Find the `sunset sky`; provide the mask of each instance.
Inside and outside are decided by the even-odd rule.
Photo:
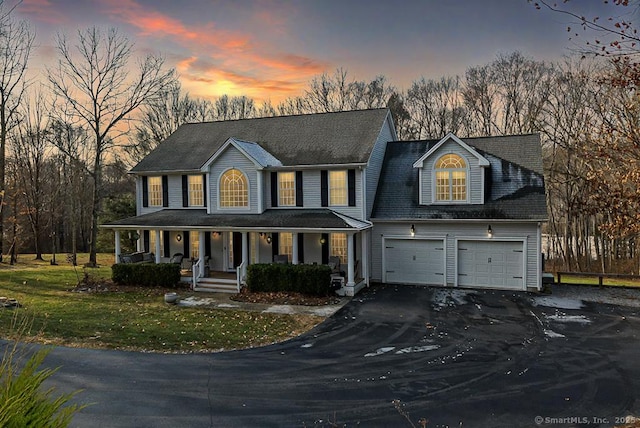
[[[325,72],[332,73],[339,67],[345,68],[353,78],[368,80],[380,74],[385,75],[393,86],[406,90],[415,79],[461,74],[470,66],[486,64],[499,54],[518,50],[539,60],[560,58],[572,46],[567,34],[568,18],[548,11],[538,11],[525,0],[307,0],[291,1],[269,0],[24,0],[17,8],[19,16],[28,19],[36,30],[38,47],[32,63],[36,71],[41,64],[56,60],[53,46],[55,33],[64,32],[74,39],[77,30],[93,26],[116,27],[133,41],[138,51],[159,53],[165,57],[167,65],[177,69],[184,89],[194,96],[246,95],[258,100],[270,99],[275,103],[301,92],[312,77]],[[601,0],[578,0],[582,13],[590,17],[612,7],[603,5]]]

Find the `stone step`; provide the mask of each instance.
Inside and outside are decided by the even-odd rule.
[[[235,281],[229,282],[213,281],[212,279],[208,279],[208,281],[203,281],[202,277],[201,279],[195,287],[194,291],[215,292],[233,293],[237,293],[237,285]]]

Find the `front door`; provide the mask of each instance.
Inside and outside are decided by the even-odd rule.
[[[228,241],[227,246],[228,263],[227,265],[229,271],[235,271],[238,266],[242,263],[242,232],[231,232],[227,234]]]

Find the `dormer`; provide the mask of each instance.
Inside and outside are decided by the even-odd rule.
[[[489,161],[474,149],[450,132],[434,145],[412,165],[419,170],[419,205],[425,205],[485,204],[485,169],[490,166]]]

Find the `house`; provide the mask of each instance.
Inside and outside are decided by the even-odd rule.
[[[398,141],[391,116],[386,108],[354,111],[213,122],[182,125],[129,172],[137,178],[137,216],[102,225],[116,232],[116,260],[120,260],[120,240],[124,232],[138,237],[138,251],[154,254],[155,262],[169,262],[176,253],[185,257],[195,288],[238,291],[250,263],[276,262],[328,264],[329,260],[339,260],[341,272],[339,294],[353,295],[371,282],[513,289],[540,289],[541,280],[540,226],[547,218],[539,136],[535,135],[463,139],[450,134],[440,140]]]
[[[234,291],[243,280],[247,265],[285,259],[291,263],[328,263],[330,257],[339,257],[345,281],[340,290],[342,294],[352,295],[370,282],[369,266],[370,218],[387,141],[395,140],[396,136],[390,113],[385,109],[212,122],[182,125],[129,172],[137,178],[137,216],[103,225],[116,231],[116,261],[120,255],[120,236],[123,231],[139,231],[138,250],[154,253],[156,262],[168,262],[176,252],[197,260],[193,279],[197,286],[223,289],[226,281]],[[226,280],[220,273],[236,272],[236,279]]]

